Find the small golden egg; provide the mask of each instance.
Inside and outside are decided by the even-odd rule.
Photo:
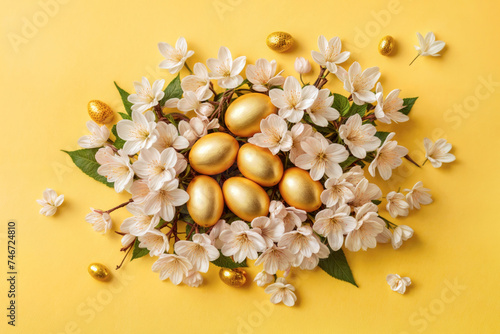
[[[95,279],[99,281],[108,281],[111,277],[111,273],[108,268],[104,265],[99,263],[93,263],[88,266],[88,271],[91,276]]]
[[[216,180],[209,176],[201,175],[194,178],[190,183],[187,189],[187,193],[189,194],[190,198],[187,204],[188,211],[192,219],[199,225],[205,227],[210,227],[217,223],[221,216],[224,208],[224,200],[221,188],[220,187]]]
[[[268,215],[270,202],[269,197],[263,188],[256,183],[248,179],[241,177],[232,177],[225,181],[222,188],[225,201],[228,208],[238,217],[248,222],[252,221],[254,218]]]
[[[390,55],[394,49],[395,45],[395,41],[393,37],[388,35],[388,36],[383,37],[380,42],[378,48],[380,54],[386,56]]]
[[[267,95],[258,93],[250,93],[242,96],[233,101],[227,109],[225,115],[225,122],[228,129],[237,136],[246,137],[251,137],[256,133],[260,132],[260,124],[261,120],[272,114],[277,112],[277,108],[271,103],[271,99]]]
[[[283,175],[283,165],[281,160],[278,156],[274,155],[266,148],[262,148],[252,144],[248,143],[240,148],[237,158],[237,164],[240,171],[245,177],[257,183],[262,186],[269,187],[278,184]]]
[[[271,49],[278,52],[285,52],[289,50],[294,46],[294,42],[293,38],[289,33],[283,32],[274,32],[267,36],[266,41],[267,46]]]
[[[189,162],[192,168],[201,174],[210,175],[215,175],[223,172],[233,165],[236,159],[239,145],[236,139],[227,133],[217,132],[215,133],[209,134],[199,139],[193,146],[189,154]]]
[[[246,282],[247,278],[246,277],[246,272],[242,269],[238,268],[234,269],[225,268],[221,268],[219,272],[219,276],[222,281],[226,284],[233,287],[239,287],[243,286]]]
[[[95,122],[101,124],[105,124],[109,123],[113,120],[114,116],[112,109],[105,103],[101,101],[97,100],[91,100],[88,104],[88,113],[91,119]]]
[[[324,189],[320,181],[314,181],[310,176],[309,172],[298,167],[294,167],[286,170],[280,183],[279,186],[280,193],[287,204],[296,208],[311,212],[319,209],[322,203],[320,196]]]

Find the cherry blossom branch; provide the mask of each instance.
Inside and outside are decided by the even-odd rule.
[[[136,239],[134,239],[134,241],[130,243],[131,244],[124,249],[121,250],[124,251],[128,248],[128,250],[122,260],[120,264],[116,266],[115,270],[117,270],[121,268],[126,258],[132,249]]]
[[[102,212],[104,213],[108,213],[108,214],[114,211],[127,205],[132,202],[133,202],[133,199],[132,198],[127,201],[115,207],[105,211]]]
[[[420,168],[421,166],[416,162],[408,155],[405,155],[404,158],[409,161],[413,164]]]
[[[118,150],[114,145],[114,143],[111,143],[107,142],[106,141],[105,146],[110,147],[116,154],[118,151]]]
[[[224,104],[228,101],[230,101],[234,92],[234,89],[230,89],[232,90],[227,90],[223,95],[221,100],[217,108],[212,115],[211,114],[210,120],[214,119],[215,117],[220,118],[220,115],[223,109]]]
[[[157,116],[158,120],[159,121],[163,121],[169,123],[165,116],[163,114],[162,109],[160,104],[157,104],[154,108],[154,110]]]
[[[323,75],[326,70],[326,67],[320,66],[320,71],[318,77],[315,82],[314,85],[314,86],[318,87],[318,84],[319,86],[321,80],[323,79]]]

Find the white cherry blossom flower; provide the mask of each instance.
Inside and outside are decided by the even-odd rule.
[[[328,127],[328,122],[338,119],[340,115],[338,111],[334,108],[332,106],[334,99],[334,95],[330,95],[330,91],[327,89],[322,89],[318,91],[318,95],[311,107],[306,110],[312,121],[314,123],[319,126],[324,127]]]
[[[311,125],[299,122],[299,123],[294,124],[289,132],[292,138],[292,147],[290,151],[289,157],[291,162],[295,164],[295,161],[298,156],[305,153],[301,146],[301,142],[306,138],[312,136],[314,131]]]
[[[214,129],[219,127],[218,119],[216,118],[210,121],[208,119],[204,118],[197,117],[193,117],[187,122],[182,119],[179,123],[179,130],[180,134],[188,140],[190,147],[200,138],[208,134],[208,130]]]
[[[194,270],[190,270],[187,275],[187,276],[183,278],[182,282],[187,285],[191,287],[199,287],[203,282],[203,278],[199,271]]]
[[[408,216],[409,211],[409,207],[410,207],[403,194],[395,191],[392,191],[387,194],[386,198],[387,202],[386,208],[389,213],[391,217],[395,218],[399,216]]]
[[[95,156],[96,161],[101,165],[112,162],[114,157],[115,153],[111,147],[110,146],[106,146],[101,148],[97,151],[97,152]]]
[[[144,205],[144,210],[147,214],[151,215],[159,213],[160,217],[166,221],[170,221],[174,218],[175,212],[175,208],[183,205],[189,200],[189,196],[185,190],[178,188],[179,184],[179,179],[174,179],[174,180],[167,182],[158,190],[150,190],[139,203]],[[132,193],[134,196],[134,189],[132,189]]]
[[[151,257],[155,256],[159,256],[169,250],[169,242],[168,238],[165,234],[160,231],[156,229],[150,229],[143,235],[138,237],[139,243],[139,248],[147,248]]]
[[[188,91],[184,92],[184,96],[178,103],[178,110],[185,112],[193,110],[199,118],[205,119],[212,115],[214,110],[214,106],[207,102],[200,102],[206,100],[208,95],[206,93],[207,92],[211,94],[211,90],[205,91],[205,95],[206,96],[199,96],[196,92]]]
[[[430,189],[423,187],[422,181],[418,181],[411,190],[409,188],[404,190],[408,192],[406,196],[407,201],[410,206],[410,209],[420,209],[420,204],[427,205],[432,203],[433,201],[430,193]]]
[[[342,169],[339,164],[347,159],[350,156],[344,146],[336,143],[331,144],[321,135],[315,135],[317,136],[305,138],[301,143],[301,146],[305,153],[296,158],[295,165],[300,168],[310,171],[311,178],[314,180],[320,180],[325,174],[329,177],[340,177],[342,174]]]
[[[254,281],[255,283],[256,281],[257,286],[262,287],[269,284],[274,281],[274,275],[272,275],[268,273],[265,271],[261,271],[255,276]]]
[[[296,303],[297,298],[294,292],[296,288],[292,285],[287,283],[286,279],[282,277],[278,277],[275,283],[271,284],[265,288],[265,293],[271,294],[271,303],[276,304],[283,302],[287,306],[292,306]]]
[[[366,153],[377,149],[381,143],[380,139],[375,136],[377,129],[372,124],[362,124],[362,120],[360,114],[356,114],[350,117],[349,117],[345,124],[342,124],[339,129],[339,134],[349,148],[349,149],[354,156],[360,159],[364,159],[366,157]]]
[[[57,208],[64,202],[64,195],[59,195],[52,189],[48,188],[43,191],[43,198],[35,201],[42,206],[39,213],[45,216],[53,216],[57,212]]]
[[[207,96],[204,94],[209,94],[207,100],[213,95],[210,89],[210,77],[208,74],[207,68],[201,63],[195,63],[193,69],[193,74],[183,78],[181,81],[181,87],[184,92],[195,92],[199,96]],[[210,93],[205,93],[208,91]]]
[[[303,210],[292,207],[285,207],[284,202],[276,201],[271,201],[269,209],[270,217],[273,218],[282,220],[285,228],[285,232],[288,232],[292,230],[296,227],[300,227],[307,218],[307,212]]]
[[[260,126],[261,132],[253,135],[253,137],[249,138],[248,142],[260,147],[268,148],[274,156],[280,151],[286,152],[290,150],[293,142],[291,135],[288,130],[287,124],[284,119],[277,115],[272,114],[261,121]]]
[[[179,72],[182,68],[186,62],[187,58],[191,57],[194,53],[192,50],[188,51],[187,43],[184,37],[179,37],[174,48],[170,44],[163,42],[158,43],[158,47],[160,52],[165,58],[159,65],[160,68],[167,69],[171,74],[175,74]]]
[[[401,112],[399,111],[404,108],[403,103],[403,99],[399,98],[400,89],[396,89],[390,92],[384,100],[383,93],[383,88],[380,82],[376,85],[376,94],[377,104],[375,108],[374,113],[378,120],[383,123],[390,124],[392,120],[397,123],[400,122],[405,122],[409,120],[409,117]]]
[[[404,294],[406,290],[407,286],[411,285],[411,281],[409,277],[402,277],[397,274],[388,274],[386,278],[387,283],[388,283],[392,290],[401,294]]]
[[[212,228],[209,234],[212,243],[217,249],[221,249],[224,244],[220,239],[220,235],[223,230],[231,228],[230,227],[230,226],[225,220],[221,219],[212,227]]]
[[[152,86],[147,78],[143,77],[142,82],[134,82],[134,86],[137,94],[130,94],[127,98],[129,102],[133,104],[131,109],[140,113],[144,113],[145,111],[157,106],[164,96],[163,87],[165,83],[165,79],[156,80]]]
[[[173,254],[161,254],[158,260],[153,264],[152,268],[153,272],[159,272],[160,274],[159,278],[162,280],[169,278],[173,284],[177,285],[181,283],[188,275],[193,267],[187,258]]]
[[[392,175],[392,170],[398,167],[402,164],[402,158],[408,154],[408,149],[400,145],[399,146],[397,141],[391,140],[396,133],[392,132],[387,137],[384,142],[377,151],[376,155],[374,159],[368,168],[370,175],[375,176],[377,169],[380,175],[384,180],[388,180]]]
[[[93,121],[88,121],[86,124],[89,131],[90,131],[90,135],[82,136],[78,141],[78,145],[83,148],[95,148],[104,146],[108,139],[109,139],[110,133],[109,129],[104,125],[100,126]]]
[[[261,230],[257,228],[251,229],[249,227],[244,221],[234,221],[230,226],[230,228],[222,231],[219,237],[224,243],[224,244],[221,250],[223,255],[228,256],[233,256],[234,260],[239,263],[248,258],[252,260],[256,259],[258,256],[257,252],[261,252],[265,250],[267,244],[261,234]]]
[[[172,124],[168,124],[164,122],[158,122],[156,129],[158,132],[158,138],[156,142],[152,146],[160,152],[168,148],[172,147],[177,150],[183,150],[189,146],[189,141],[184,137],[179,135],[177,128]]]
[[[356,186],[354,190],[354,199],[349,203],[355,207],[360,207],[367,203],[371,203],[372,200],[376,200],[382,197],[382,192],[380,188],[375,184],[371,183],[365,178],[359,182]]]
[[[391,231],[386,227],[388,226],[384,226],[383,229],[383,230],[376,238],[377,243],[388,243],[388,242],[392,241],[392,235]]]
[[[358,62],[354,62],[347,71],[341,67],[337,67],[336,75],[344,84],[344,89],[352,94],[353,102],[358,105],[362,105],[365,103],[372,103],[376,101],[376,95],[371,90],[373,89],[381,74],[378,67],[371,67],[362,72],[361,66]]]
[[[442,163],[449,163],[455,161],[455,156],[449,152],[453,146],[444,139],[439,139],[434,143],[428,138],[424,138],[424,145],[426,152],[426,159],[430,161],[433,167],[438,168],[442,166]]]
[[[328,41],[322,34],[318,39],[318,47],[321,52],[312,51],[312,56],[315,62],[322,66],[324,66],[332,73],[336,73],[338,68],[337,65],[342,63],[346,61],[350,56],[350,52],[347,51],[341,52],[342,45],[339,37],[334,37]]]
[[[377,209],[378,209],[376,205],[370,202],[362,206],[356,213],[357,227],[348,234],[345,241],[345,246],[351,251],[357,252],[361,249],[365,250],[376,247],[377,241],[376,237],[383,232],[383,228],[385,225],[384,221],[378,217]]]
[[[309,257],[320,250],[320,244],[318,240],[315,236],[311,227],[306,225],[300,227],[295,230],[288,232],[283,235],[278,243],[278,247],[283,247],[289,250],[293,254],[298,254],[305,257]]]
[[[156,191],[162,187],[164,183],[173,180],[176,175],[176,171],[174,168],[177,163],[177,152],[172,148],[167,148],[160,153],[156,148],[153,148],[141,150],[138,160],[133,163],[133,168],[136,174],[141,178],[147,180],[150,189]]]
[[[293,261],[293,256],[286,247],[280,247],[273,244],[273,245],[266,250],[259,256],[255,262],[255,265],[263,264],[264,271],[270,274],[275,274],[279,270],[283,271],[290,267]]]
[[[318,266],[319,262],[320,259],[324,259],[329,257],[330,251],[328,247],[324,244],[320,242],[319,241],[320,249],[317,253],[312,254],[310,257],[296,256],[296,259],[294,259],[298,262],[293,265],[297,266],[297,265],[300,261],[299,267],[303,270],[313,270]]]
[[[343,205],[335,211],[330,209],[325,209],[317,213],[315,218],[315,222],[313,226],[313,230],[320,235],[326,237],[332,250],[336,251],[340,249],[344,241],[344,235],[354,230],[357,226],[357,222],[355,218],[350,216],[351,210],[348,205]]]
[[[347,172],[342,175],[342,179],[346,180],[345,181],[350,183],[355,186],[364,179],[365,179],[363,169],[358,165],[355,166],[351,168]]]
[[[392,245],[394,249],[397,249],[401,247],[402,243],[412,237],[414,233],[413,229],[411,227],[404,225],[398,225],[394,230],[392,237]]]
[[[142,205],[139,205],[133,202],[126,206],[127,210],[135,216],[124,219],[119,229],[123,232],[131,234],[133,236],[141,236],[158,225],[160,221],[160,217],[157,215],[151,216],[146,214]]]
[[[213,246],[209,237],[207,234],[195,234],[192,239],[192,241],[184,240],[177,241],[174,245],[174,249],[176,254],[186,257],[192,264],[194,270],[201,272],[207,272],[209,268],[210,261],[214,261],[218,258],[220,254],[216,247]]]
[[[279,219],[262,216],[263,217],[257,217],[252,220],[251,224],[252,228],[257,228],[261,230],[261,234],[265,241],[267,247],[271,247],[274,243],[274,242],[278,242],[281,237],[285,231],[285,229],[283,221]]]
[[[297,123],[303,118],[304,110],[310,108],[313,104],[318,95],[318,89],[311,85],[302,88],[296,77],[288,76],[285,81],[282,89],[274,89],[270,90],[269,95],[273,104],[279,109],[278,114],[282,117],[293,123]]]
[[[157,124],[155,121],[155,114],[149,110],[144,113],[137,111],[132,111],[132,120],[123,120],[119,121],[116,128],[119,137],[126,141],[124,145],[123,149],[127,154],[132,155],[145,148],[150,148],[158,138],[158,132],[156,129]]]
[[[338,204],[341,205],[349,202],[354,199],[354,185],[349,182],[348,183],[342,175],[340,178],[328,178],[324,185],[325,189],[322,193],[320,197],[323,204],[324,204],[328,207],[332,207]]]
[[[295,61],[294,66],[295,70],[300,74],[305,74],[310,73],[312,69],[311,65],[309,61],[303,57],[297,57]]]
[[[91,208],[91,213],[87,214],[85,218],[86,221],[92,225],[93,229],[97,232],[106,233],[112,226],[112,221],[110,216],[109,213],[98,210]]]
[[[440,56],[439,52],[444,48],[446,42],[440,41],[436,41],[435,36],[433,32],[428,32],[425,38],[419,33],[417,31],[417,35],[419,46],[415,46],[415,48],[418,52],[420,56]]]
[[[256,91],[263,92],[267,92],[271,86],[280,86],[284,83],[285,79],[280,74],[284,71],[280,71],[277,75],[276,70],[277,64],[275,60],[269,61],[263,58],[257,60],[255,65],[249,64],[246,69],[246,74],[247,78],[252,84],[252,88]]]
[[[230,50],[226,47],[222,46],[219,50],[218,55],[218,59],[211,58],[207,60],[207,65],[211,72],[210,74],[210,78],[218,80],[218,85],[223,88],[230,89],[234,88],[238,86],[243,82],[243,78],[239,75],[245,66],[246,61],[246,57],[242,56],[237,58],[233,61],[232,56]]]
[[[181,87],[184,92],[190,91],[195,93],[199,96],[209,96],[205,99],[209,99],[213,94],[209,88],[210,86],[210,77],[205,65],[201,63],[196,63],[193,68],[193,74],[185,77],[181,80]]]
[[[115,191],[119,193],[126,189],[129,189],[132,184],[134,180],[134,172],[130,163],[130,159],[128,155],[121,149],[117,153],[110,158],[106,163],[102,165],[97,169],[97,173],[107,178],[107,181],[114,183],[114,187]]]

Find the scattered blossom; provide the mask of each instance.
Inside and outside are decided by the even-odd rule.
[[[226,47],[222,46],[219,50],[218,55],[218,59],[211,58],[207,60],[207,66],[211,71],[210,78],[218,80],[218,85],[223,88],[230,89],[235,88],[243,82],[243,79],[240,74],[244,67],[246,62],[246,57],[242,56],[237,58],[233,61],[232,56],[230,50]]]
[[[90,213],[86,215],[85,220],[92,225],[93,229],[97,232],[106,233],[112,226],[112,221],[110,216],[109,213],[98,210],[91,208],[89,209],[92,209]]]
[[[404,225],[398,225],[394,230],[392,237],[392,245],[394,249],[397,249],[401,247],[402,243],[412,237],[414,233],[413,229],[411,227]]]
[[[408,286],[411,285],[411,281],[409,277],[402,277],[397,274],[388,274],[386,278],[387,283],[388,283],[392,290],[401,294],[404,294]]]
[[[310,72],[311,72],[312,68],[310,62],[306,59],[303,57],[297,57],[295,61],[294,66],[295,70],[300,74],[306,74]]]
[[[271,294],[271,303],[276,304],[283,302],[287,306],[292,306],[296,303],[297,298],[294,292],[295,291],[295,287],[287,282],[285,278],[279,276],[275,283],[271,284],[265,289],[265,293]]]
[[[444,48],[446,42],[440,41],[436,41],[435,36],[433,32],[428,32],[424,40],[424,38],[421,34],[417,32],[417,36],[419,44],[419,46],[415,46],[415,48],[418,52],[420,56],[440,56],[439,52]]]
[[[169,278],[173,284],[177,285],[181,283],[188,275],[193,267],[193,266],[186,257],[173,254],[162,254],[157,261],[153,264],[152,268],[153,272],[159,272],[160,274],[159,278],[162,280]]]
[[[45,216],[52,216],[56,213],[58,208],[64,201],[64,195],[59,195],[52,189],[48,188],[43,191],[43,199],[36,200],[42,207],[39,212],[41,214]]]
[[[384,100],[383,92],[383,88],[380,82],[376,85],[376,94],[377,104],[375,108],[374,113],[378,120],[383,123],[390,124],[392,120],[397,123],[401,122],[405,122],[409,120],[409,117],[401,112],[399,111],[404,108],[403,104],[404,100],[398,97],[400,90],[396,89],[390,92]]]
[[[431,199],[430,189],[423,187],[422,181],[418,181],[411,190],[409,188],[404,190],[408,192],[406,196],[407,201],[410,206],[410,209],[420,209],[420,204],[428,205],[433,202],[432,197]]]
[[[401,193],[392,191],[387,194],[386,198],[387,202],[386,208],[389,213],[391,217],[395,218],[399,216],[408,216],[410,206],[406,200],[405,196]]]
[[[453,146],[444,139],[439,139],[434,143],[428,138],[424,138],[424,145],[426,152],[426,157],[431,163],[433,167],[438,168],[442,166],[442,163],[449,163],[455,161],[455,156],[449,152]]]
[[[384,180],[388,180],[392,175],[392,170],[398,167],[402,164],[402,158],[408,154],[408,149],[400,145],[399,146],[397,141],[391,140],[396,133],[392,132],[387,137],[382,145],[377,150],[376,156],[368,168],[370,175],[375,176],[376,172],[374,171],[378,170],[380,175]]]

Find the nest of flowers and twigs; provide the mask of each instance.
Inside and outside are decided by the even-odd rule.
[[[398,88],[384,97],[377,66],[362,71],[360,63],[354,62],[347,71],[339,65],[349,59],[350,53],[342,50],[339,37],[327,41],[322,35],[319,40],[320,52],[312,51],[312,57],[321,69],[313,84],[304,84],[301,76],[311,70],[309,62],[303,58],[297,59],[295,66],[301,79],[276,73],[277,62],[263,59],[247,65],[245,56],[234,59],[227,47],[221,47],[217,59],[208,59],[206,65],[196,62],[192,72],[185,62],[193,53],[181,37],[175,47],[160,42],[159,48],[165,59],[159,66],[174,74],[186,67],[191,74],[181,79],[179,74],[164,89],[165,80],[134,82],[136,94],[129,94],[117,85],[126,111],[119,113],[122,118],[111,130],[114,140],[110,139],[110,130],[91,121],[87,124],[91,134],[80,139],[81,150],[67,152],[82,171],[119,192],[126,191],[131,194],[130,200],[109,210],[92,209],[86,218],[96,231],[105,233],[112,228],[110,213],[125,206],[133,216],[124,220],[116,233],[122,235],[122,249],[134,259],[147,255],[158,258],[152,268],[164,280],[168,278],[172,283],[199,286],[211,263],[229,269],[245,267],[247,258],[264,268],[254,279],[259,286],[266,286],[273,303],[282,302],[289,306],[295,303],[294,287],[285,280],[292,267],[310,271],[318,266],[332,276],[356,285],[341,247],[355,253],[390,241],[395,249],[414,234],[410,227],[396,224],[382,217],[379,211],[382,195],[380,188],[365,177],[365,166],[373,177],[378,173],[385,181],[404,160],[415,163],[408,155],[408,150],[394,140],[395,134],[376,130],[379,123],[404,122],[417,98],[400,98]],[[393,217],[408,215],[408,211],[433,201],[420,181],[406,194],[392,191],[386,197],[388,213]],[[348,97],[324,88],[328,80],[336,77],[342,81]],[[164,108],[176,108],[176,112],[166,113]],[[246,65],[246,79],[240,75]],[[185,112],[194,112],[194,117],[188,118]]]

